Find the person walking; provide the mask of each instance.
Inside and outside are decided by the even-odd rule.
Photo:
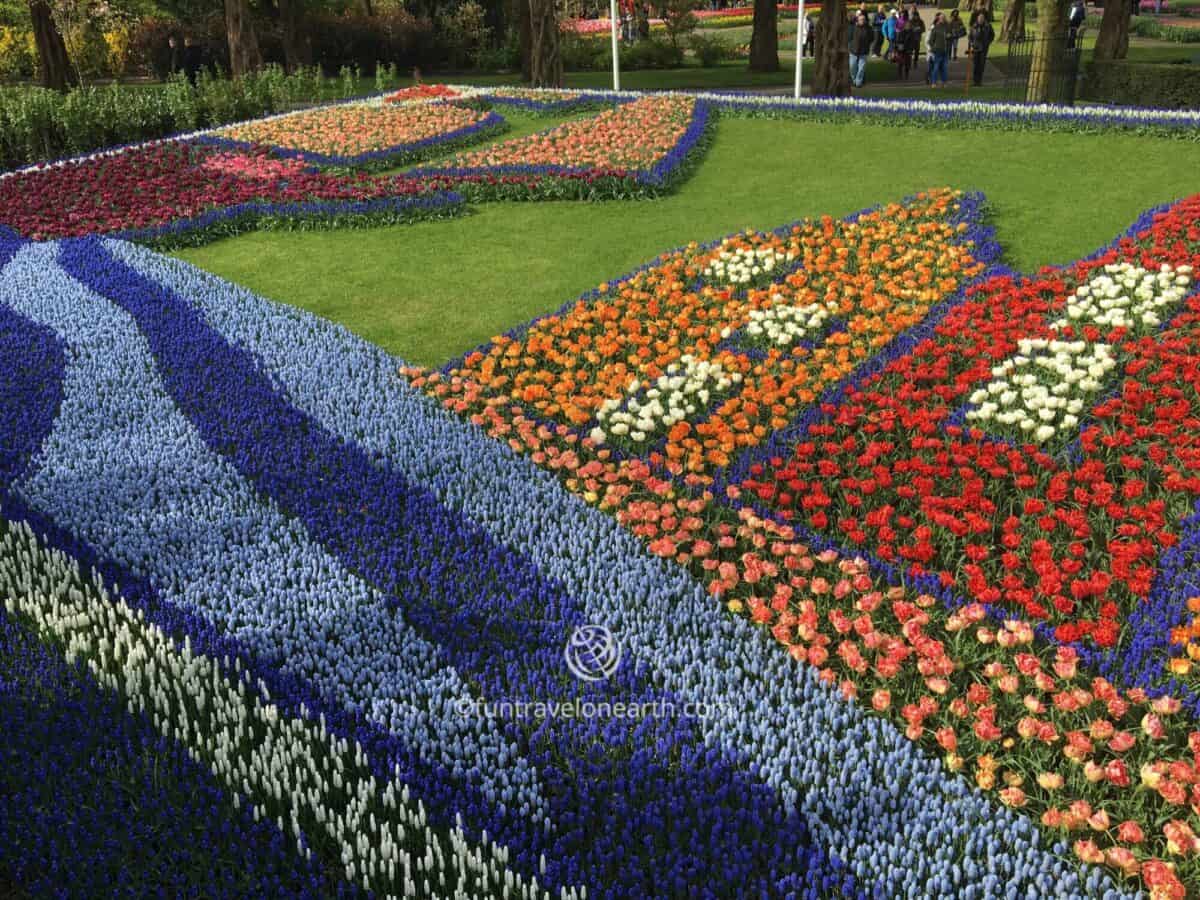
[[[874,38],[874,34],[864,10],[860,9],[856,14],[850,34],[849,45],[850,74],[853,87],[862,87],[864,83],[866,66]]]
[[[911,20],[898,33],[894,59],[898,69],[898,80],[908,80],[911,72],[916,46],[919,40],[912,26]]]
[[[894,54],[898,31],[898,17],[896,8],[892,8],[884,22],[882,30],[886,42],[886,47],[885,54],[887,59],[894,59]]]
[[[183,53],[183,68],[188,81],[195,88],[200,72],[203,67],[203,52],[190,35],[185,35]]]
[[[988,51],[995,37],[995,32],[984,11],[980,10],[975,13],[972,19],[972,25],[968,34],[968,52],[972,58],[972,79],[974,86],[981,86],[986,65]]]
[[[926,25],[920,14],[919,10],[916,5],[911,5],[909,15],[909,25],[917,32],[918,50],[919,50],[921,40],[926,32]]]
[[[908,8],[908,27],[913,31],[913,37],[908,52],[910,59],[909,66],[916,66],[920,54],[920,47],[924,43],[925,31],[925,20],[920,15],[917,5],[914,4]],[[925,66],[925,83],[929,85],[929,67]]]
[[[953,9],[950,15],[950,18],[947,24],[949,32],[949,60],[957,60],[958,56],[958,49],[959,41],[968,34],[966,27],[962,20],[958,9]]]
[[[805,19],[804,33],[803,56],[813,57],[815,53],[815,21],[811,13],[807,13]]]
[[[877,57],[882,56],[883,43],[884,39],[883,26],[887,19],[886,8],[884,4],[879,4],[875,12],[872,17],[871,22],[873,33],[873,42],[871,48],[871,55]]]
[[[1068,20],[1068,25],[1067,48],[1070,49],[1075,47],[1079,31],[1086,21],[1086,8],[1083,0],[1075,0],[1070,9]]]
[[[935,14],[932,26],[928,34],[927,43],[930,56],[929,79],[932,88],[936,89],[947,84],[947,63],[950,41],[948,23],[940,11]]]

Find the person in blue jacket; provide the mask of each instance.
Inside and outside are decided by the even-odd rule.
[[[882,26],[882,32],[886,42],[885,56],[890,59],[893,58],[898,30],[898,11],[893,7],[889,12]]]
[[[871,15],[871,23],[873,34],[873,40],[871,48],[871,55],[877,57],[882,56],[882,47],[884,39],[883,29],[883,25],[886,20],[886,8],[883,4],[879,4],[876,11]]]

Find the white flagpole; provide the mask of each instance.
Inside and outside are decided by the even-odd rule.
[[[795,99],[800,99],[802,90],[802,67],[805,38],[803,34],[805,25],[804,0],[799,0],[796,56],[794,94]]]
[[[619,54],[618,21],[618,9],[617,0],[610,0],[610,12],[612,57],[613,91],[620,91]]]

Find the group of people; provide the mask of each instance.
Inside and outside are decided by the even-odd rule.
[[[981,85],[989,49],[996,35],[985,10],[979,10],[972,15],[969,29],[964,23],[957,9],[951,11],[949,17],[940,11],[935,13],[932,24],[928,29],[917,7],[913,5],[906,9],[887,9],[883,4],[871,15],[864,4],[854,13],[849,30],[849,53],[851,82],[856,87],[863,87],[868,59],[872,57],[889,59],[897,65],[899,78],[907,80],[920,54],[923,38],[927,60],[926,82],[935,88],[946,85],[948,62],[958,58],[959,43],[965,36],[968,40],[967,53],[972,57],[972,80],[976,86]]]
[[[181,45],[178,38],[173,34],[168,37],[169,65],[171,74],[182,71],[190,83],[195,86],[199,73],[205,66],[205,56],[203,48],[196,43],[190,36],[185,36]]]

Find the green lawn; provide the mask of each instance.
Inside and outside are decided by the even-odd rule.
[[[714,145],[694,176],[670,197],[650,202],[486,204],[466,218],[363,231],[252,233],[178,255],[267,296],[323,315],[413,362],[436,365],[500,332],[684,242],[711,238],[745,226],[772,227],[805,215],[842,214],[926,188],[948,184],[987,192],[1009,264],[1021,270],[1073,259],[1104,244],[1149,206],[1200,191],[1200,145],[1127,135],[1086,136],[726,119],[719,124]]]

